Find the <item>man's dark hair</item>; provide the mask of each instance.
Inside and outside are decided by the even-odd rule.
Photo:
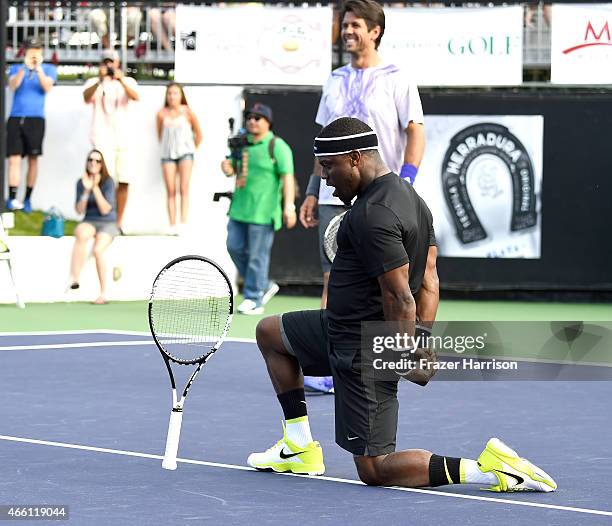
[[[356,118],[348,117],[342,117],[332,122],[321,130],[318,136],[322,138],[341,137],[363,133],[372,132],[372,128],[362,121]]]
[[[380,28],[380,34],[375,42],[375,48],[378,49],[385,30],[385,16],[382,6],[374,0],[346,0],[343,5],[340,19],[342,24],[344,17],[347,12],[351,12],[357,17],[365,20],[368,30],[371,31],[374,27],[379,26]]]
[[[30,38],[25,41],[24,45],[26,50],[33,49],[40,49],[44,48],[42,43],[39,39],[35,38]]]

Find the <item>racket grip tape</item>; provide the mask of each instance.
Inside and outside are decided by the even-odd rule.
[[[165,452],[162,467],[169,470],[175,470],[177,467],[176,457],[177,458],[182,421],[183,413],[182,409],[177,411],[173,409],[170,416]]]

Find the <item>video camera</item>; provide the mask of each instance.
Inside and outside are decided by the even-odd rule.
[[[228,138],[228,147],[230,151],[230,156],[233,161],[241,161],[243,149],[250,145],[246,131],[242,127],[237,134],[234,134],[234,130],[235,118],[230,118],[228,119],[230,131],[230,135]]]
[[[248,136],[244,128],[241,128],[237,134],[234,133],[235,118],[228,118],[230,133],[227,142],[230,153],[229,159],[231,160],[235,173],[237,173],[239,164],[243,159],[243,150],[251,144],[248,139]],[[218,202],[222,198],[227,198],[231,201],[234,192],[216,192],[213,196],[213,201]]]

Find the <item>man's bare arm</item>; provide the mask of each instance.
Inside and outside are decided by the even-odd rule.
[[[83,93],[84,102],[88,104],[89,103],[90,103],[95,93],[101,82],[101,79],[98,79],[98,81],[94,83],[90,86],[85,89]]]
[[[416,320],[419,307],[410,290],[409,283],[409,267],[407,263],[403,266],[388,272],[378,278],[381,289],[384,315],[387,322],[393,322],[397,325],[393,330],[411,336],[415,335]],[[404,377],[410,381],[422,386],[426,385],[436,372],[435,368],[431,367],[422,368],[418,367],[412,370]],[[423,359],[429,363],[436,362],[436,353],[432,349],[424,348],[417,348],[414,353],[414,360],[419,365]]]
[[[25,74],[25,68],[21,67],[15,74],[9,77],[9,88],[13,91],[15,91],[21,84],[24,78]]]
[[[425,272],[422,284],[420,289],[416,295],[416,314],[421,323],[431,329],[435,320],[439,303],[439,282],[436,263],[437,259],[437,248],[435,245],[429,247]]]
[[[425,145],[425,134],[424,125],[421,123],[410,122],[405,130],[407,137],[407,142],[404,154],[404,163],[408,163],[413,165],[418,168],[422,161],[424,155]]]
[[[378,281],[381,289],[384,317],[386,322],[393,322],[397,324],[397,330],[412,336],[415,330],[416,312],[416,304],[409,286],[409,265],[407,264],[387,272],[378,277]]]

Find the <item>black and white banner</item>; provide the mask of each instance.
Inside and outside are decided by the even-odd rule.
[[[454,257],[521,258],[539,258],[541,250],[541,209],[543,116],[436,116],[426,116],[427,146],[425,156],[420,168],[415,187],[428,204],[433,214],[440,255]]]

